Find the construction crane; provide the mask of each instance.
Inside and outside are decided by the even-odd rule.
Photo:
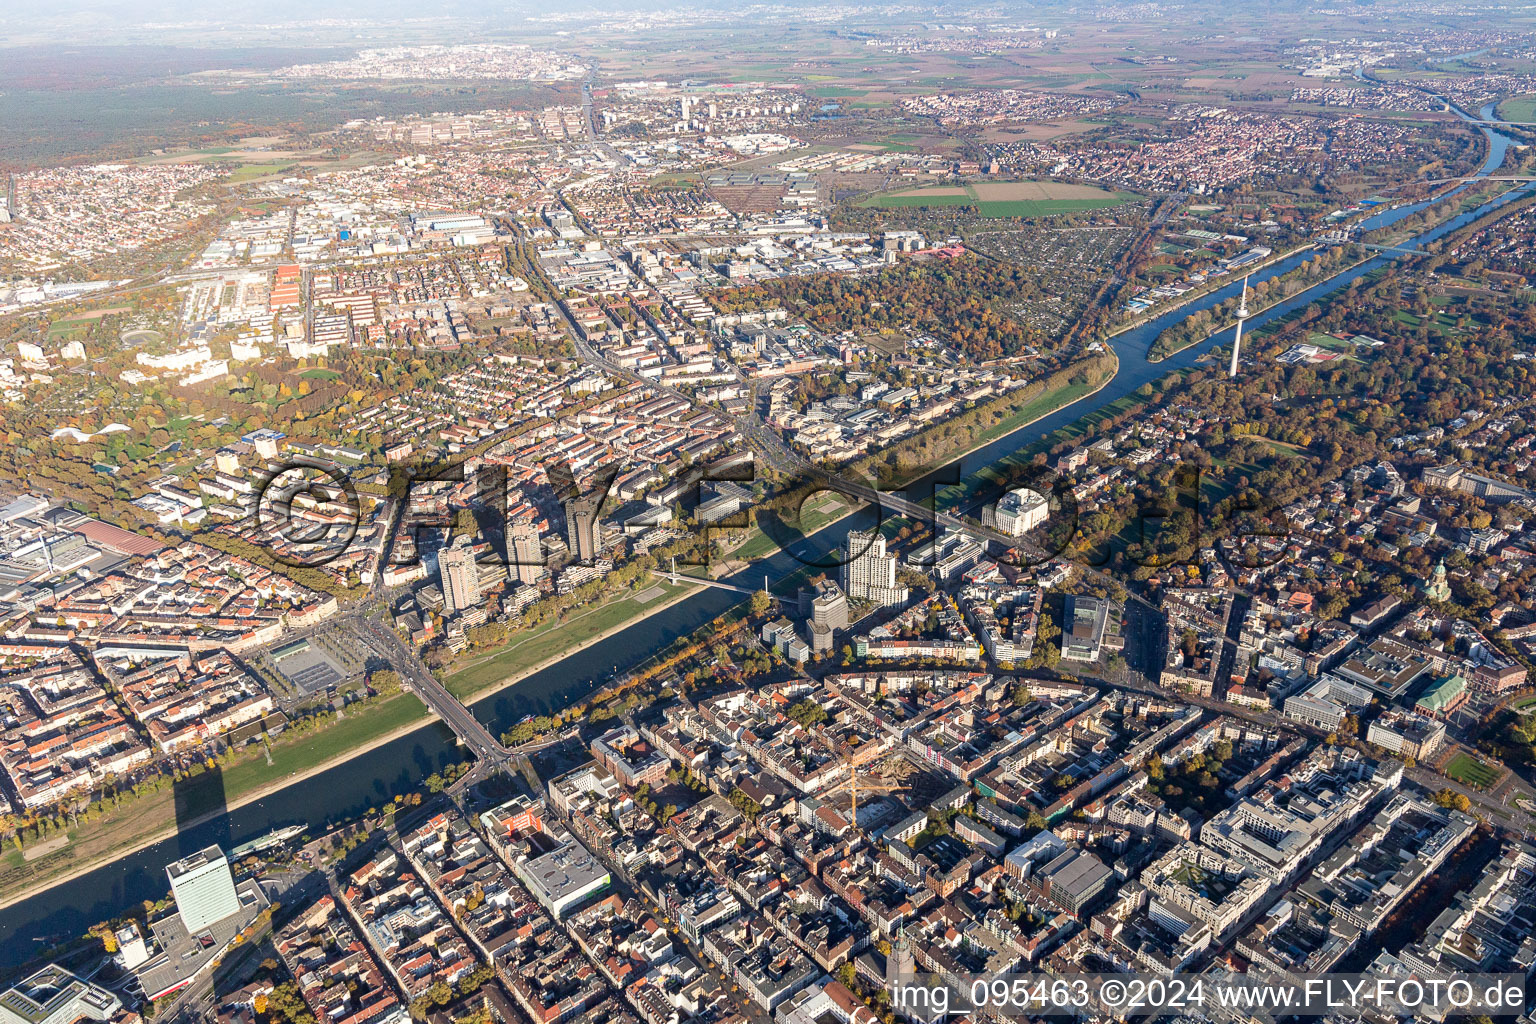
[[[865,787],[867,791],[877,794],[887,794],[908,791],[909,787],[899,782],[866,782]],[[855,772],[850,774],[851,811],[851,822],[857,828],[857,806],[858,784]]]
[[[900,780],[884,780],[869,778],[859,781],[857,768],[850,762],[850,772],[847,781],[851,795],[851,810],[850,814],[852,823],[857,827],[857,816],[858,794],[861,788],[867,793],[873,793],[883,795],[908,791],[910,787]],[[834,793],[841,790],[843,784],[839,783],[834,789]]]

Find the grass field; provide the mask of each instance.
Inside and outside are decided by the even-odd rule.
[[[1359,362],[1357,347],[1347,340],[1339,338],[1333,335],[1319,332],[1311,332],[1307,342],[1324,350],[1337,353],[1344,357]]]
[[[240,183],[276,174],[286,170],[294,165],[290,162],[283,163],[269,163],[243,164],[236,168],[228,179],[229,183]]]
[[[1512,98],[1501,104],[1497,110],[1498,116],[1505,120],[1515,122],[1536,122],[1536,93]]]
[[[1035,181],[983,182],[967,186],[944,185],[910,188],[864,198],[858,202],[858,206],[888,209],[931,207],[972,207],[985,218],[1032,218],[1116,206],[1138,198],[1132,194],[1111,192],[1091,186]]]
[[[629,619],[664,603],[690,587],[661,584],[661,594],[644,603],[636,599],[638,595],[627,595],[581,611],[561,622],[547,623],[533,630],[516,634],[507,646],[447,676],[443,682],[450,692],[462,699],[570,649],[624,623]],[[640,593],[652,589],[646,586]]]
[[[1500,772],[1492,766],[1484,763],[1469,754],[1463,752],[1455,755],[1446,766],[1445,775],[1454,780],[1473,787],[1485,788],[1493,784],[1499,778]]]
[[[1005,182],[987,181],[968,186],[968,192],[983,203],[998,202],[1091,199],[1103,198],[1106,194],[1105,190],[1093,186],[1047,181],[1009,181]]]
[[[334,371],[318,367],[305,370],[299,375],[303,378],[308,379],[316,379],[328,381],[339,378],[341,375]]]
[[[971,441],[975,444],[986,443],[1012,432],[1034,420],[1049,414],[1076,401],[1093,391],[1097,385],[1086,381],[1079,384],[1069,384],[1063,388],[1045,392],[1003,420],[974,435]]]
[[[783,533],[788,533],[792,539],[797,532],[799,536],[808,536],[845,515],[850,510],[839,497],[830,494],[811,497],[801,509],[799,520],[786,523]],[[727,556],[734,561],[753,561],[771,554],[781,546],[778,538],[784,535],[776,530],[771,534],[754,529],[752,535]]]
[[[305,772],[346,750],[357,748],[402,727],[416,723],[425,724],[431,716],[422,701],[413,694],[401,692],[358,710],[345,712],[346,716],[323,729],[280,738],[272,745],[272,764],[268,765],[265,758],[254,758],[228,766],[222,774],[226,795],[235,796],[291,775]]]

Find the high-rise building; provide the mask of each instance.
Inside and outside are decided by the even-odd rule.
[[[814,624],[832,629],[845,629],[848,624],[848,607],[846,598],[837,585],[829,581],[822,581],[815,589],[811,604],[811,618]]]
[[[518,523],[513,528],[511,535],[512,553],[516,578],[519,583],[534,586],[545,573],[545,568],[538,533],[532,525],[527,523]]]
[[[1092,662],[1098,659],[1103,648],[1110,610],[1109,602],[1097,597],[1078,595],[1068,595],[1065,602],[1064,615],[1065,619],[1061,640],[1061,655],[1066,659],[1079,662]]]
[[[598,501],[590,497],[568,498],[564,503],[567,531],[567,542],[570,550],[580,562],[591,562],[596,558],[600,547],[598,512]]]
[[[439,552],[438,564],[445,611],[451,613],[460,612],[478,605],[481,597],[478,578],[478,569],[473,552],[467,546]]]
[[[168,866],[166,870],[181,921],[188,933],[195,935],[210,925],[239,913],[242,908],[235,886],[231,870],[224,853],[218,846],[213,845]]]
[[[898,585],[896,577],[897,563],[896,558],[887,554],[885,538],[878,533],[853,531],[848,534],[848,553],[841,568],[843,590],[849,598],[873,602],[880,605],[904,604],[908,596],[908,588]]]
[[[847,598],[836,584],[830,581],[821,581],[809,593],[810,617],[809,629],[814,653],[820,654],[832,650],[835,630],[846,629],[848,622],[848,607]],[[802,612],[806,603],[802,600]]]

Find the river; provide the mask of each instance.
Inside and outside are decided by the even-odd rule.
[[[361,813],[419,785],[422,778],[460,758],[447,727],[434,723],[267,797],[0,910],[0,967],[12,967],[30,958],[38,943],[70,937],[147,899],[159,900],[169,892],[163,866],[212,842],[229,847],[298,821],[315,827]],[[567,706],[615,674],[633,667],[677,637],[700,627],[738,602],[737,594],[703,587],[701,591],[473,705],[473,711],[497,734],[531,713]],[[1032,446],[1043,437],[1173,371],[1192,366],[1213,348],[1231,341],[1230,329],[1155,364],[1146,359],[1151,345],[1161,332],[1197,310],[1208,309],[1237,294],[1242,282],[1237,281],[1110,339],[1120,363],[1117,375],[1099,392],[993,441],[913,483],[907,492],[917,501],[930,494],[933,485],[951,482]],[[789,547],[800,557],[780,551],[730,578],[746,586],[761,581],[765,572],[775,579],[841,544],[849,529],[869,526],[873,515],[865,510]],[[1383,255],[1319,283],[1248,320],[1249,331],[1303,307],[1390,262]],[[1414,238],[1405,248],[1435,240],[1536,187],[1527,183]],[[1512,139],[1483,125],[1490,151],[1478,175],[1485,176],[1502,165]],[[1431,204],[1427,201],[1375,214],[1363,223],[1367,230],[1387,226]],[[1300,252],[1252,275],[1258,282],[1276,277],[1298,266],[1308,255]],[[1484,119],[1494,120],[1492,104],[1481,112]]]

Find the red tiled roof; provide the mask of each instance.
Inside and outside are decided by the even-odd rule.
[[[124,530],[106,523],[92,519],[79,526],[75,531],[94,543],[111,549],[124,555],[151,555],[163,549],[164,545],[150,538]]]

